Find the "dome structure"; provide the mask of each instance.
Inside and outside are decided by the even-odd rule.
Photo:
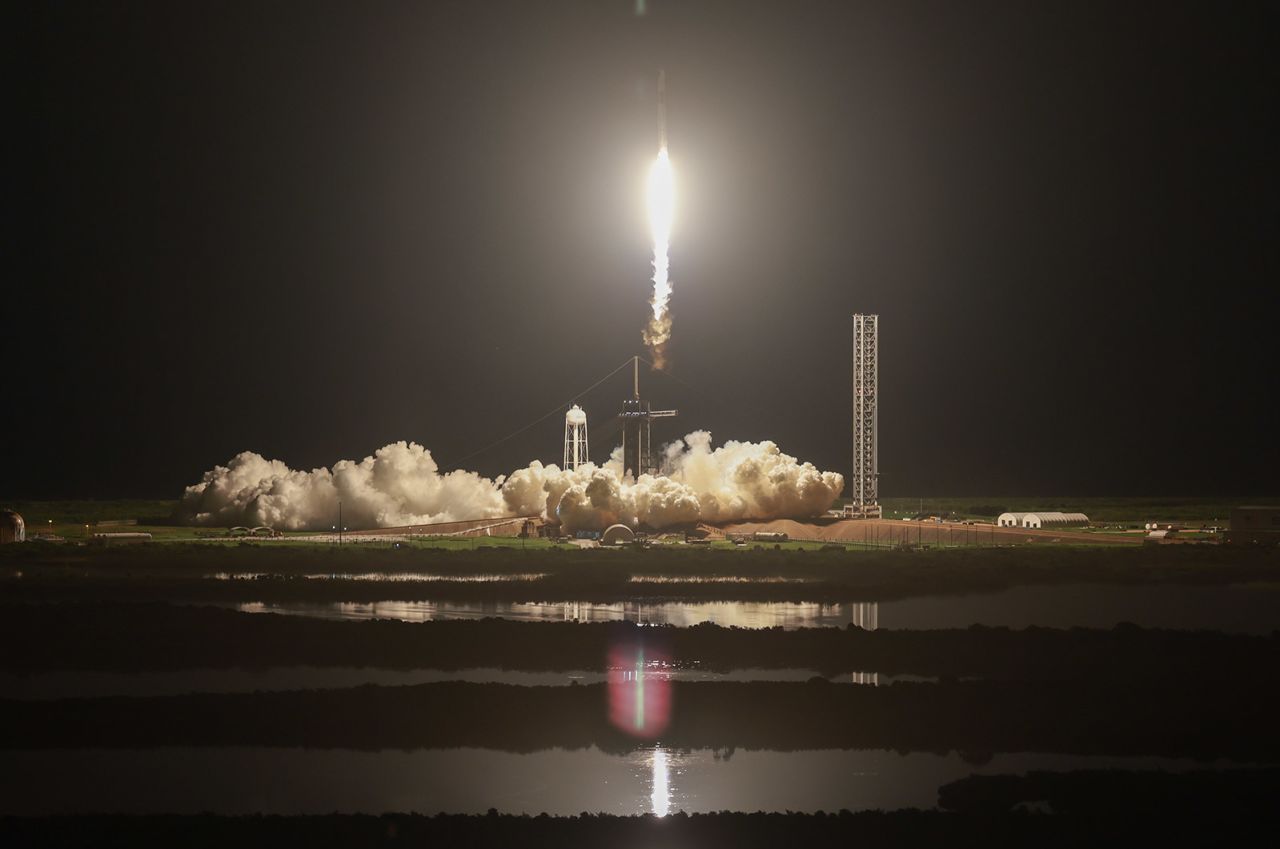
[[[622,545],[634,541],[635,537],[634,531],[626,525],[620,524],[614,524],[605,530],[602,535],[600,541],[602,545]]]
[[[11,510],[0,510],[0,543],[25,542],[25,523],[21,515]]]

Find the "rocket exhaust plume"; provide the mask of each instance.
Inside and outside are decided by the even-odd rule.
[[[185,523],[199,525],[268,525],[283,530],[329,530],[341,503],[353,528],[372,528],[487,518],[540,515],[560,523],[566,531],[601,530],[617,522],[659,528],[702,521],[714,522],[819,516],[830,507],[845,485],[841,474],[822,471],[783,452],[773,443],[728,442],[715,448],[708,432],[694,431],[661,451],[662,475],[625,476],[620,445],[602,466],[587,462],[572,470],[536,462],[494,480],[466,470],[442,471],[426,447],[405,441],[389,444],[359,462],[343,460],[326,469],[298,470],[248,451],[206,472],[199,482],[185,489],[177,512]]]
[[[674,210],[674,178],[667,147],[665,105],[665,74],[660,70],[658,84],[660,145],[658,155],[650,170],[647,183],[647,199],[650,227],[654,244],[653,259],[653,292],[651,300],[652,314],[643,333],[643,339],[650,352],[655,368],[665,368],[665,347],[670,338],[672,326],[669,305],[672,289],[669,277],[669,242]]]

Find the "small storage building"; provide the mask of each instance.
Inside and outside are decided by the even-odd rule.
[[[1082,513],[1038,512],[1024,514],[1022,520],[1022,527],[1031,529],[1073,527],[1083,527],[1089,524],[1089,518]]]

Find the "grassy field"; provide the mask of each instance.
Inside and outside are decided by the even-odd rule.
[[[660,551],[581,549],[569,547],[523,551],[480,543],[475,550],[307,545],[248,542],[232,545],[182,544],[106,547],[33,544],[0,547],[0,593],[12,602],[105,601],[164,601],[215,604],[261,601],[353,602],[442,600],[477,601],[544,600],[612,603],[632,600],[841,602],[887,600],[926,595],[994,592],[1011,587],[1073,584],[1222,586],[1233,584],[1275,585],[1277,559],[1266,551],[1211,545],[1109,547],[1029,546],[918,551],[826,551],[754,549],[733,552],[680,546]],[[352,577],[372,573],[415,574],[414,580],[362,580]],[[450,576],[485,576],[484,580],[455,580]]]
[[[993,520],[1000,512],[1031,512],[1039,510],[1053,510],[1065,512],[1084,512],[1094,523],[1109,523],[1141,526],[1144,522],[1161,521],[1184,523],[1225,525],[1233,506],[1280,503],[1280,496],[1203,497],[1192,496],[1178,497],[1163,496],[1159,497],[1062,497],[966,496],[962,497],[898,497],[882,499],[886,517],[914,516],[919,512],[953,514],[966,518]]]
[[[29,531],[33,533],[48,525],[51,519],[56,526],[81,525],[109,521],[136,520],[138,524],[155,525],[171,524],[171,517],[178,503],[174,500],[125,499],[105,500],[62,500],[40,501],[17,499],[0,499],[0,507],[14,510],[23,516]]]
[[[1147,521],[1164,521],[1195,525],[1226,525],[1232,506],[1280,503],[1280,496],[1200,497],[1035,497],[987,496],[931,497],[895,497],[882,499],[886,518],[909,517],[921,512],[990,521],[1002,511],[1056,510],[1086,513],[1094,523],[1140,527]],[[219,536],[219,529],[183,527],[173,523],[172,517],[178,501],[137,499],[32,501],[18,499],[0,500],[0,505],[23,514],[30,535],[52,532],[69,540],[82,540],[95,530],[146,531],[157,540],[190,540]],[[414,544],[449,547],[470,547],[476,544],[461,540],[432,540]],[[136,521],[136,526],[93,528],[99,522]],[[486,544],[502,544],[495,538],[487,538]]]

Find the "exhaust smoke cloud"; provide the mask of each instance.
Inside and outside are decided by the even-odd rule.
[[[442,473],[427,448],[402,441],[385,446],[360,462],[340,461],[331,469],[293,470],[282,462],[247,451],[205,473],[200,482],[187,488],[179,505],[179,517],[188,523],[213,526],[266,525],[285,530],[328,530],[335,523],[339,499],[349,528],[371,528],[536,514],[561,523],[565,531],[599,530],[617,522],[656,529],[700,521],[718,522],[751,519],[803,518],[821,515],[841,492],[844,482],[841,474],[821,471],[780,451],[773,442],[730,442],[713,449],[709,432],[697,431],[664,447],[662,474],[624,478],[619,448],[604,465],[585,464],[572,471],[537,461],[496,480],[463,470]]]

